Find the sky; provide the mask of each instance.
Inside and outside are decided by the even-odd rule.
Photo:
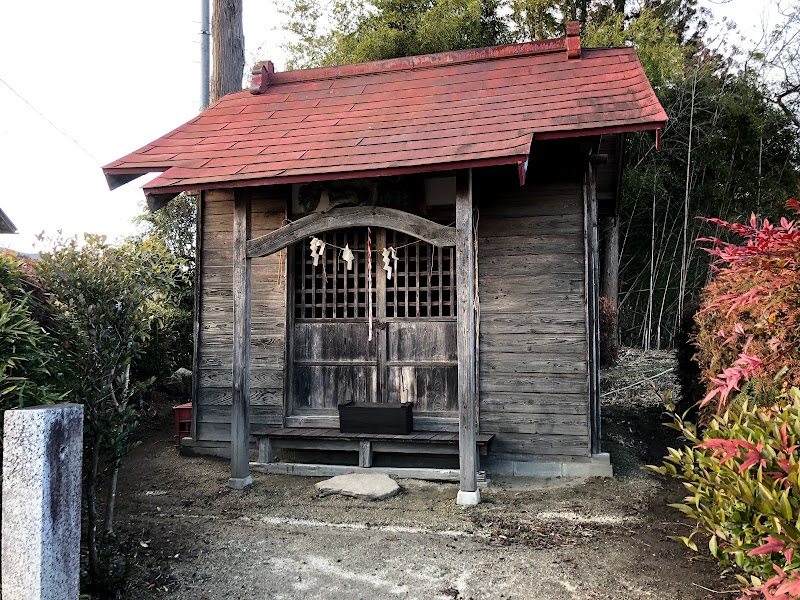
[[[61,231],[68,236],[89,232],[107,235],[112,240],[134,232],[133,218],[144,210],[141,186],[153,177],[142,178],[109,192],[100,167],[144,145],[194,117],[198,113],[200,92],[199,37],[200,0],[28,0],[4,3],[0,27],[0,207],[20,230],[18,234],[0,234],[0,247],[10,247],[23,252],[35,252],[44,246],[35,239],[41,231],[49,238]],[[286,64],[276,0],[244,0],[245,63],[271,59],[280,71]],[[768,0],[700,0],[716,14],[734,20],[743,34],[758,40]]]

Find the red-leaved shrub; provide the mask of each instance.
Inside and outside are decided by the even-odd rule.
[[[741,599],[784,600],[800,599],[800,388],[800,230],[800,225],[783,217],[777,226],[765,220],[760,225],[754,214],[746,225],[715,219],[706,220],[743,238],[738,244],[711,237],[700,240],[712,244],[705,249],[714,257],[712,279],[703,290],[694,343],[705,391],[700,405],[706,408],[702,429],[675,413],[675,405],[666,406],[673,416],[673,425],[689,444],[679,449],[670,448],[664,464],[652,469],[681,479],[690,494],[676,507],[698,523],[691,535],[679,538],[689,547],[698,551],[694,539],[699,531],[710,535],[708,550],[720,563],[735,572],[745,589]],[[800,215],[800,204],[792,199],[787,206]]]
[[[718,219],[706,220],[745,239],[740,245],[713,237],[700,239],[713,245],[704,249],[716,258],[713,263],[714,276],[701,294],[702,307],[697,316],[698,330],[696,342],[698,349],[697,357],[706,385],[706,394],[701,404],[711,406],[719,413],[725,409],[733,392],[738,390],[745,381],[752,380],[756,399],[761,393],[769,397],[778,378],[784,390],[789,386],[800,384],[800,362],[798,352],[800,345],[800,223],[782,218],[777,226],[765,219],[760,226],[754,214],[748,224],[732,223]],[[800,214],[800,203],[791,199],[787,204],[796,214]]]

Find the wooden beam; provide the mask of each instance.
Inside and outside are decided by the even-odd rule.
[[[480,503],[477,478],[478,456],[476,445],[476,357],[474,300],[475,296],[475,276],[472,181],[472,170],[457,172],[456,181],[456,245],[457,329],[459,432],[460,487],[457,499],[457,504],[472,505]]]
[[[455,228],[444,226],[419,216],[395,209],[365,206],[363,207],[337,208],[325,213],[314,213],[291,223],[273,232],[247,242],[247,257],[252,258],[270,255],[309,237],[332,230],[353,227],[382,227],[402,232],[437,246],[455,246]]]
[[[286,249],[285,290],[285,326],[283,384],[282,426],[287,426],[287,418],[292,412],[294,404],[294,364],[295,308],[295,279],[296,259],[294,246],[290,246]]]
[[[17,228],[4,212],[0,208],[0,233],[7,234],[13,234],[17,232]]]
[[[339,181],[355,179],[366,179],[376,177],[395,177],[403,175],[448,172],[460,169],[475,168],[517,164],[528,159],[528,153],[452,162],[434,163],[401,167],[390,167],[369,169],[358,171],[330,172],[325,174],[325,181]],[[145,193],[172,193],[176,195],[182,191],[191,190],[217,190],[299,183],[320,183],[320,173],[305,173],[303,174],[253,178],[186,184],[158,185],[158,177],[155,186],[143,186]],[[605,133],[618,133],[615,127],[613,131],[601,128],[590,130],[592,135],[601,135]],[[579,137],[585,135],[580,129],[573,132],[566,131],[566,137]],[[647,130],[653,126],[632,126],[634,131]],[[128,172],[129,169],[107,169],[103,172]],[[154,167],[145,169],[141,173],[154,172]],[[659,122],[662,128],[666,122]],[[563,137],[557,135],[550,138]]]
[[[234,202],[233,245],[233,373],[231,427],[231,475],[228,486],[235,489],[242,489],[253,483],[249,472],[249,455],[250,354],[251,314],[250,300],[251,296],[250,281],[251,260],[247,255],[247,243],[250,233],[250,197],[246,191],[236,191]]]
[[[164,207],[169,202],[175,198],[179,194],[171,193],[164,194],[146,194],[147,205],[150,212],[156,212]]]
[[[131,172],[124,172],[124,170],[116,171],[104,171],[108,186],[111,191],[136,179],[147,173],[159,170],[150,168],[146,169],[132,169]],[[180,192],[176,192],[175,195]]]

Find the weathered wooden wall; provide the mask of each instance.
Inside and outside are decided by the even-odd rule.
[[[200,274],[202,293],[199,305],[199,332],[198,355],[199,383],[195,401],[196,421],[195,442],[204,445],[217,445],[230,439],[233,316],[232,309],[232,265],[233,191],[219,190],[205,192],[202,208]],[[251,423],[255,425],[281,425],[283,416],[283,375],[285,340],[285,250],[272,256],[253,259],[251,274],[252,298],[251,322]],[[257,237],[280,227],[286,215],[288,188],[278,186],[271,188],[254,188],[251,201],[251,237]]]
[[[479,397],[480,433],[496,433],[490,452],[491,459],[521,461],[561,461],[590,455],[586,312],[584,301],[584,225],[582,183],[577,173],[565,173],[558,177],[532,177],[527,186],[497,187],[498,174],[482,176],[475,186],[479,214],[478,235],[480,320],[479,341]]]
[[[479,331],[479,432],[496,434],[489,456],[495,460],[561,462],[591,455],[586,325],[582,164],[576,159],[574,170],[558,171],[543,167],[521,188],[516,181],[516,170],[490,169],[476,172],[474,194],[479,216],[477,230],[480,314]],[[196,443],[202,446],[224,446],[230,435],[232,328],[232,256],[233,192],[216,191],[204,193],[200,270],[203,288],[200,306]],[[256,425],[282,425],[284,414],[284,362],[286,321],[285,253],[252,260],[251,424]],[[281,187],[253,190],[251,237],[258,236],[278,228],[285,217],[289,190]]]

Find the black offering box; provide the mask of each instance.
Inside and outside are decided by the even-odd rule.
[[[410,433],[413,429],[413,403],[360,403],[351,402],[337,406],[339,410],[340,433],[367,433],[404,435]]]

